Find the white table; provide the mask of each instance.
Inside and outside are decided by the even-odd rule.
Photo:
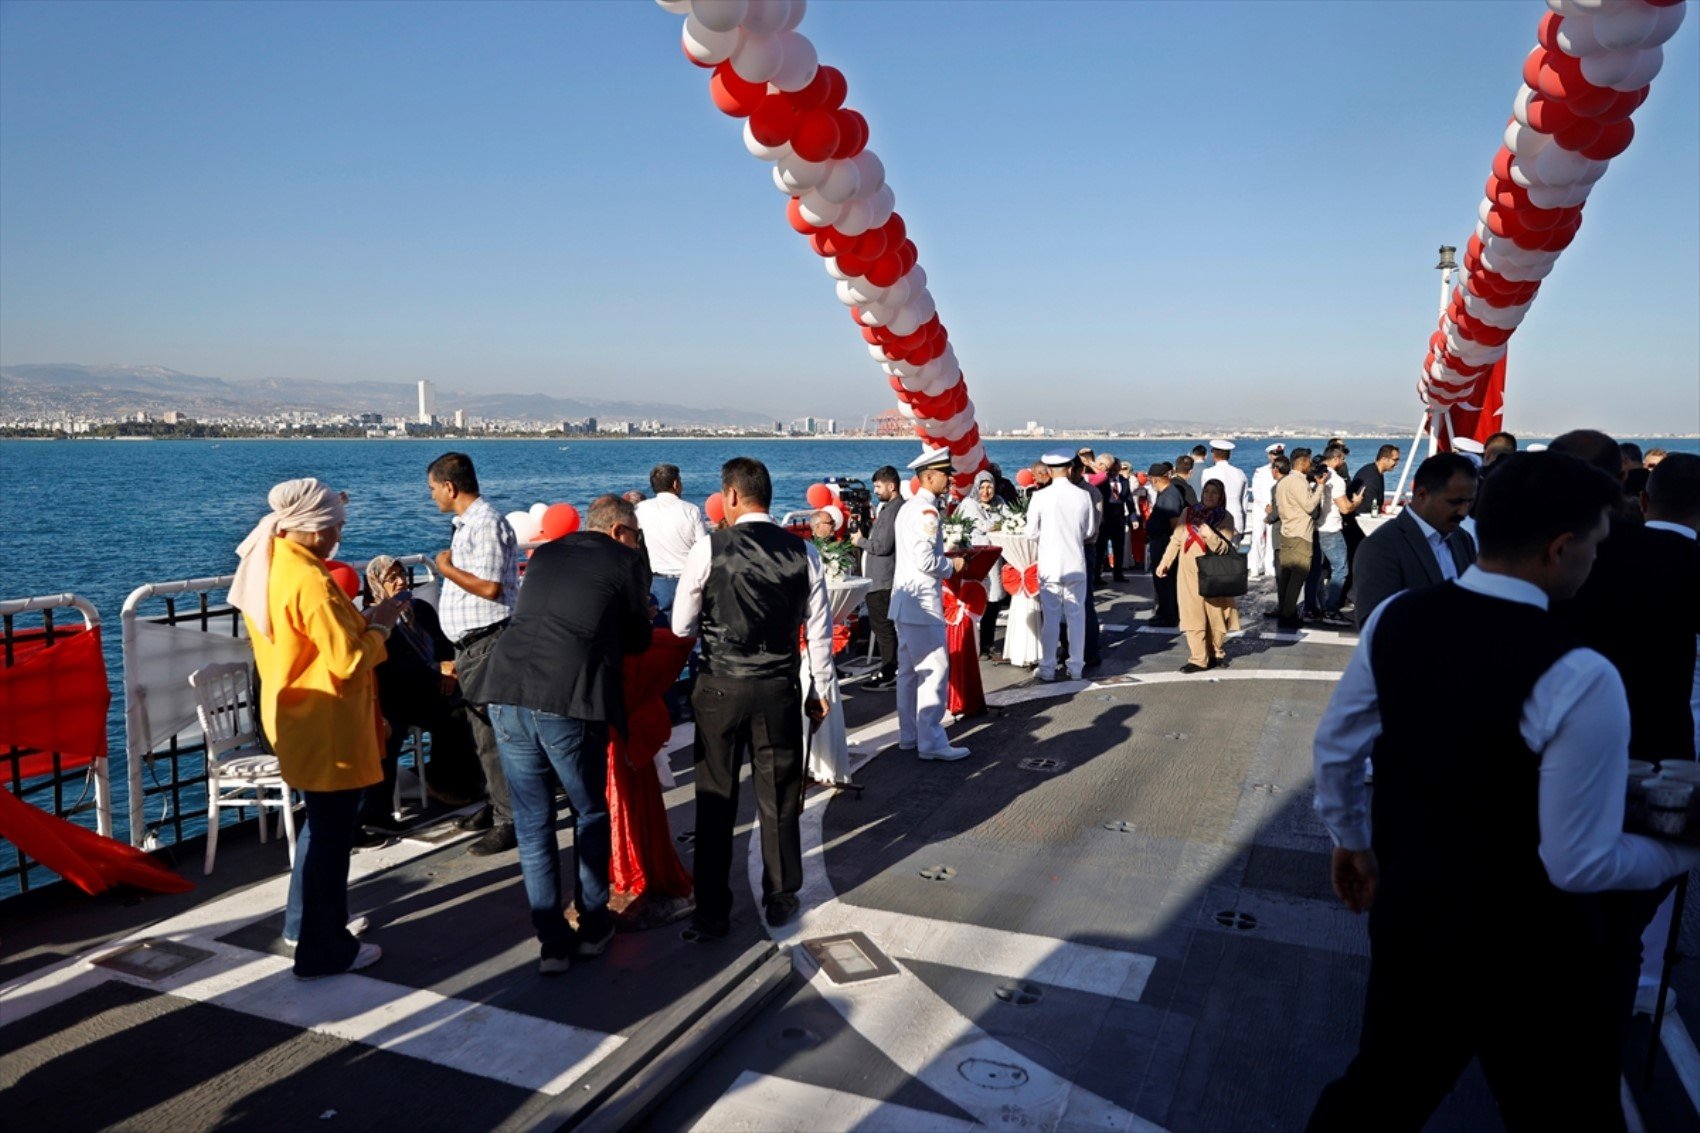
[[[1011,591],[1005,635],[1004,657],[1011,664],[1029,666],[1037,664],[1040,658],[1040,609],[1037,596],[1027,594],[1023,587]],[[1036,537],[994,531],[989,537],[991,543],[1002,549],[1004,562],[1017,571],[1023,573],[1037,561],[1038,541]]]
[[[848,783],[850,778],[847,732],[835,670],[830,679],[832,687],[824,692],[830,705],[827,717],[809,738],[810,723],[805,712],[804,725],[805,745],[808,752],[805,776],[812,781]],[[834,625],[841,624],[855,611],[872,585],[872,579],[854,576],[847,578],[827,581],[829,608]],[[812,683],[812,670],[805,650],[801,658],[800,678],[803,689],[808,690]]]

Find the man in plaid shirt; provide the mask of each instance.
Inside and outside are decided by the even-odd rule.
[[[436,555],[435,566],[441,578],[440,618],[444,632],[455,643],[455,659],[444,668],[457,677],[470,707],[469,716],[478,755],[487,781],[489,801],[478,813],[460,820],[461,829],[486,831],[468,850],[479,857],[516,848],[508,788],[501,767],[499,750],[484,706],[493,698],[478,688],[478,674],[511,616],[518,589],[517,538],[504,517],[481,494],[471,458],[453,451],[437,458],[428,468],[428,487],[440,511],[454,514],[452,546]]]

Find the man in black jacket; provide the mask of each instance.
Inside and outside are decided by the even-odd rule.
[[[1154,570],[1166,551],[1173,527],[1187,507],[1184,494],[1173,478],[1173,466],[1164,461],[1150,465],[1148,472],[1148,486],[1153,495],[1153,505],[1147,520],[1147,563]],[[1161,577],[1153,576],[1155,608],[1148,624],[1156,627],[1179,627],[1179,615],[1175,573]]]
[[[745,750],[750,752],[762,847],[764,912],[769,926],[785,925],[796,915],[802,879],[800,824],[804,762],[802,725],[805,709],[813,727],[826,717],[833,683],[830,612],[820,556],[814,546],[775,524],[769,514],[773,487],[766,466],[751,458],[734,458],[722,468],[722,491],[729,525],[696,544],[687,558],[671,615],[674,634],[700,637],[702,665],[694,693],[696,800],[695,876],[697,907],[692,926],[697,941],[715,940],[728,934],[733,899],[730,881],[741,763]],[[799,674],[799,637],[805,635],[814,694],[805,701]]]
[[[870,532],[852,532],[852,542],[864,552],[864,572],[872,582],[865,598],[874,637],[880,655],[881,665],[876,675],[861,685],[864,690],[885,691],[895,689],[898,659],[896,628],[889,615],[889,611],[895,564],[895,522],[898,511],[903,505],[899,490],[899,476],[894,466],[886,465],[877,470],[872,477],[873,493],[880,506]]]
[[[611,841],[606,790],[608,728],[626,723],[621,669],[624,656],[647,649],[651,638],[648,566],[639,545],[637,520],[631,503],[607,494],[591,504],[584,531],[561,537],[534,550],[511,624],[478,674],[480,701],[487,702],[509,788],[524,882],[541,948],[540,974],[551,975],[567,971],[572,956],[598,956],[612,939],[615,924],[607,908]],[[558,776],[573,811],[579,927],[576,937],[563,918],[552,775]]]
[[[1355,618],[1360,631],[1378,606],[1401,591],[1436,585],[1459,578],[1475,559],[1475,544],[1459,529],[1476,496],[1477,476],[1474,464],[1457,453],[1440,453],[1425,460],[1416,470],[1411,504],[1391,521],[1380,526],[1359,547],[1354,566]]]

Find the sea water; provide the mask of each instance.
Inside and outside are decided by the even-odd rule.
[[[679,466],[687,498],[698,503],[718,488],[718,469],[729,457],[750,456],[764,461],[773,476],[775,514],[806,507],[806,488],[830,475],[867,479],[886,463],[902,469],[920,450],[913,440],[572,439],[442,440],[0,441],[0,599],[73,592],[93,602],[103,617],[105,647],[114,700],[110,717],[115,835],[128,839],[119,615],[128,593],[143,584],[229,574],[236,566],[235,547],[265,512],[268,488],[283,480],[311,475],[350,493],[340,558],[356,562],[378,554],[433,553],[450,545],[450,517],[437,511],[426,489],[426,466],[440,453],[456,449],[472,456],[484,495],[502,512],[525,509],[534,503],[572,502],[582,511],[599,494],[649,488],[648,471],[660,461]],[[1097,438],[1081,442],[1130,462],[1136,470],[1174,457],[1206,439]],[[986,449],[1009,477],[1049,449],[1079,447],[1074,440],[1009,439],[988,441]],[[1347,438],[1352,470],[1370,460],[1381,442],[1408,447],[1408,438]],[[1237,449],[1235,463],[1249,472],[1264,463],[1264,440],[1249,440]],[[1660,440],[1655,443],[1672,451],[1700,451],[1700,442]],[[1301,445],[1320,450],[1322,438],[1283,438],[1288,450]]]

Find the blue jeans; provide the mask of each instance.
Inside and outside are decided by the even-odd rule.
[[[559,853],[554,827],[557,815],[551,772],[558,776],[574,813],[574,846],[577,869],[576,905],[581,919],[599,917],[607,910],[611,834],[606,793],[608,728],[605,722],[587,721],[507,704],[490,704],[489,711],[509,789],[524,884],[537,934],[546,952],[563,950],[573,938],[562,911]]]
[[[349,919],[347,893],[349,864],[364,788],[329,792],[304,792],[307,819],[297,836],[296,853],[286,905],[284,937],[298,941],[293,964],[296,975],[317,976],[346,971],[360,946],[346,927]]]
[[[1321,556],[1313,566],[1306,595],[1307,607],[1328,614],[1338,613],[1347,572],[1347,551],[1343,532],[1319,532],[1317,537]],[[1324,561],[1329,572],[1328,581],[1324,583],[1322,574]]]
[[[664,614],[670,614],[674,601],[679,581],[678,577],[670,577],[657,574],[652,577],[650,592],[655,599],[659,610]]]

